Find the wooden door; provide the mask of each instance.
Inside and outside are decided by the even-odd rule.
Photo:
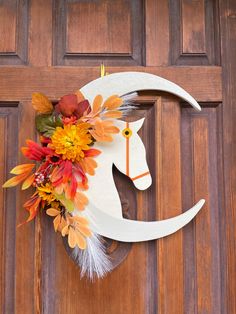
[[[104,61],[109,73],[124,71],[147,71],[171,80],[184,88],[197,99],[203,109],[199,114],[177,98],[169,94],[148,92],[140,94],[138,115],[147,117],[141,135],[148,151],[148,161],[153,179],[153,186],[145,192],[137,192],[128,179],[114,170],[115,177],[123,205],[124,214],[132,218],[143,220],[163,219],[177,215],[203,197],[207,202],[194,221],[178,232],[161,240],[130,245],[112,243],[110,250],[115,262],[120,265],[104,279],[92,283],[80,278],[79,271],[68,257],[59,235],[55,234],[50,220],[42,215],[36,221],[16,230],[16,225],[27,216],[21,206],[28,195],[17,190],[0,191],[1,213],[0,219],[1,273],[0,307],[3,313],[100,313],[148,313],[185,314],[200,313],[236,313],[235,293],[236,289],[235,263],[236,247],[235,236],[236,166],[236,112],[235,108],[236,90],[236,18],[236,4],[234,0],[86,0],[1,0],[0,5],[0,127],[1,142],[0,161],[1,184],[6,179],[9,169],[24,160],[18,151],[26,138],[35,138],[34,115],[30,102],[32,92],[39,91],[54,99],[74,91],[99,76],[99,64]]]

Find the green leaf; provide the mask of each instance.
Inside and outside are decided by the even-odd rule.
[[[60,194],[54,193],[56,194],[54,194],[57,200],[61,202],[68,212],[73,212],[75,208],[74,205],[74,204],[71,200],[67,199],[66,198],[64,193]]]
[[[36,127],[36,128],[40,133],[44,133],[45,136],[50,137],[53,133],[54,132],[56,127],[60,127],[64,125],[63,124],[60,118],[60,116],[56,116],[51,114],[39,114],[41,115],[37,115],[35,119]]]

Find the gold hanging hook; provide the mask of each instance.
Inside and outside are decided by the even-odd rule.
[[[106,72],[106,70],[103,62],[100,66],[100,77],[102,77],[107,75],[110,73]]]

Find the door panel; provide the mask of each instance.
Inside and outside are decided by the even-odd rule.
[[[201,198],[206,198],[206,204],[196,218],[180,231],[166,238],[146,243],[128,244],[109,242],[109,251],[117,266],[114,271],[105,278],[92,283],[80,278],[79,271],[67,255],[60,236],[54,233],[51,221],[41,213],[33,223],[17,228],[15,227],[27,217],[22,205],[32,191],[22,193],[19,188],[0,192],[1,212],[1,276],[0,307],[4,313],[175,313],[236,313],[235,290],[235,177],[235,122],[236,114],[234,102],[236,89],[235,66],[235,17],[236,7],[234,1],[212,0],[191,1],[187,0],[113,0],[67,0],[63,1],[25,0],[0,1],[0,84],[1,184],[6,179],[10,168],[24,160],[18,152],[26,138],[36,138],[34,126],[34,113],[30,104],[31,93],[37,91],[44,93],[53,100],[78,89],[100,75],[99,64],[104,61],[109,73],[124,71],[142,71],[152,73],[171,80],[186,89],[201,105],[203,109],[199,114],[177,98],[167,93],[147,91],[138,94],[137,100],[138,108],[132,118],[147,117],[140,134],[147,149],[147,158],[153,180],[152,186],[146,191],[140,192],[135,189],[129,179],[114,169],[115,181],[120,194],[124,215],[133,219],[146,220],[165,219],[179,214],[190,207]]]

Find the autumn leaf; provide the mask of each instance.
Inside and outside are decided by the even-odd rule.
[[[109,107],[116,98],[118,98],[118,95],[113,95],[109,97],[108,97],[104,103],[103,106],[103,108],[108,108],[109,110]]]
[[[27,172],[29,172],[34,168],[35,164],[23,164],[19,165],[13,168],[10,172],[11,174],[15,174],[16,175],[21,174]]]
[[[101,95],[97,95],[94,100],[93,103],[93,112],[94,114],[98,113],[101,109],[101,107],[103,99]]]
[[[47,215],[52,216],[52,217],[56,216],[60,214],[60,211],[58,209],[54,208],[50,207],[52,208],[48,208],[46,211]]]
[[[76,244],[77,244],[77,240],[75,231],[74,229],[70,227],[69,230],[68,239],[68,243],[71,248],[75,248]]]
[[[40,93],[33,93],[32,96],[32,104],[34,109],[38,112],[43,114],[47,114],[52,112],[53,110],[53,106],[50,100],[44,95]]]
[[[114,110],[120,107],[123,103],[123,102],[122,98],[118,97],[116,97],[112,99],[106,107],[108,108],[106,109],[113,110]]]
[[[36,128],[39,132],[44,134],[44,136],[49,137],[53,134],[56,128],[56,127],[60,127],[64,125],[63,124],[59,116],[55,116],[50,114],[49,115],[43,114],[39,115],[38,114],[35,118]]]
[[[28,189],[33,183],[35,178],[35,174],[30,175],[23,183],[22,186],[22,190]]]
[[[87,243],[85,239],[79,231],[75,230],[75,235],[76,243],[80,249],[84,250],[85,248],[86,250]]]
[[[113,111],[108,111],[103,114],[103,117],[117,119],[122,117],[122,112],[118,110],[111,110]]]
[[[26,178],[28,175],[28,173],[24,173],[22,174],[21,174],[11,178],[4,183],[2,187],[5,188],[13,187],[17,185],[25,179],[26,179]]]

